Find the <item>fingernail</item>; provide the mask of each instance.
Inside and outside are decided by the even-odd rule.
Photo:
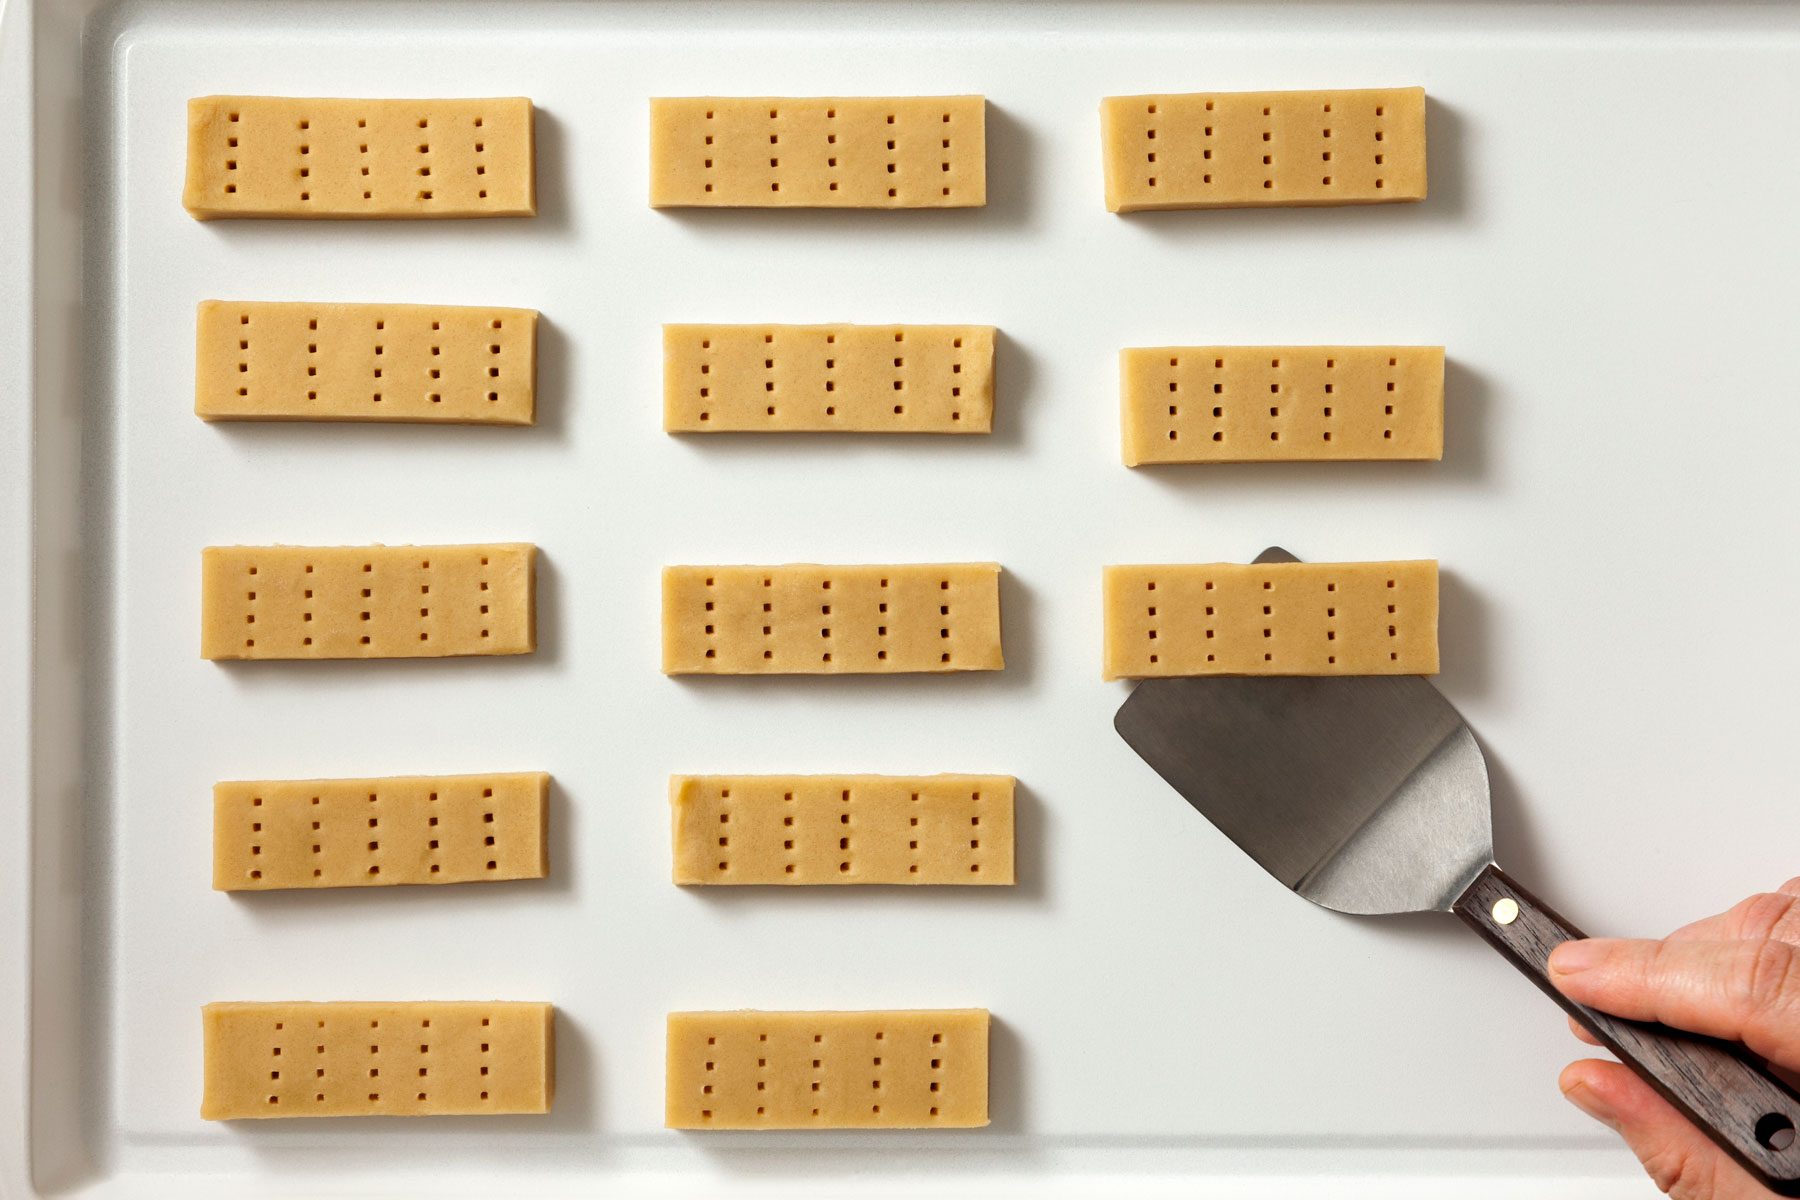
[[[1554,948],[1549,958],[1549,969],[1553,974],[1566,975],[1586,970],[1600,963],[1607,956],[1608,948],[1595,938],[1563,942]]]
[[[1614,1110],[1584,1082],[1578,1082],[1563,1091],[1565,1098],[1590,1117],[1614,1129],[1618,1129],[1618,1121]]]

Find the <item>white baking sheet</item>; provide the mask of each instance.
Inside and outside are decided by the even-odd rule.
[[[1489,748],[1502,863],[1593,930],[1656,932],[1796,871],[1791,744],[1800,408],[1792,396],[1800,32],[1791,9],[1139,5],[143,3],[103,11],[87,26],[85,156],[65,167],[88,217],[90,365],[82,554],[93,579],[86,801],[53,811],[81,824],[88,971],[81,996],[40,988],[38,1026],[58,1004],[83,1032],[80,1072],[38,1080],[40,1185],[136,1193],[688,1191],[1156,1185],[1250,1195],[1272,1174],[1396,1194],[1637,1194],[1630,1158],[1556,1096],[1555,1071],[1576,1049],[1555,1009],[1446,917],[1359,922],[1286,895],[1168,791],[1110,731],[1124,688],[1099,681],[1101,564],[1248,558],[1275,541],[1312,560],[1436,556],[1444,565],[1442,686]],[[539,107],[541,217],[530,222],[196,224],[180,208],[185,99],[208,92],[335,95],[529,94]],[[542,309],[540,424],[533,430],[205,426],[191,415],[193,306],[205,297],[489,303]],[[197,1115],[203,1001],[302,998],[545,998],[559,1005],[559,1097],[549,1119],[204,1124]],[[943,1135],[689,1136],[661,1129],[662,1015],[672,1008],[986,1005],[996,1016],[991,1130]],[[943,771],[1017,774],[1021,886],[1006,891],[679,891],[668,883],[666,775],[691,771]],[[513,662],[219,665],[197,659],[198,549],[209,543],[425,542],[528,539],[541,546],[541,652]],[[1447,454],[1442,465],[1257,466],[1129,472],[1118,463],[1115,352],[1125,344],[1442,342],[1450,354]],[[1005,673],[952,678],[670,681],[657,673],[658,567],[673,562],[987,560],[1004,563]],[[1431,200],[1417,207],[1113,216],[1102,208],[1096,103],[1112,92],[1417,84],[1429,90]],[[981,92],[990,98],[987,209],[893,214],[654,212],[645,206],[647,96]],[[553,772],[554,878],[545,884],[226,897],[208,890],[210,786],[214,779],[491,770]],[[1003,330],[995,435],[953,440],[669,437],[659,431],[662,321],[985,321]]]

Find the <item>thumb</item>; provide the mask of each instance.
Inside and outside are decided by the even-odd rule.
[[[1749,1200],[1754,1197],[1768,1198],[1769,1193],[1637,1076],[1619,1063],[1583,1059],[1565,1068],[1558,1083],[1567,1099],[1581,1110],[1619,1132],[1658,1188],[1675,1200]]]
[[[1563,994],[1580,1003],[1624,1018],[1659,1022],[1696,1033],[1744,1043],[1751,1051],[1781,1067],[1800,1068],[1800,948],[1781,941],[1655,941],[1616,939],[1590,939],[1560,944],[1549,958],[1549,979]]]

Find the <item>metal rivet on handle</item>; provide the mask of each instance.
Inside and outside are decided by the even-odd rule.
[[[1520,910],[1518,903],[1510,897],[1502,897],[1493,904],[1491,914],[1496,923],[1503,926],[1509,925],[1518,918]]]

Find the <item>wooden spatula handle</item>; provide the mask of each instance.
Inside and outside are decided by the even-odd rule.
[[[1493,865],[1488,866],[1454,903],[1453,911],[1615,1054],[1765,1185],[1783,1195],[1800,1195],[1800,1097],[1740,1046],[1651,1023],[1625,1020],[1567,1000],[1549,981],[1547,961],[1555,945],[1586,936]]]

